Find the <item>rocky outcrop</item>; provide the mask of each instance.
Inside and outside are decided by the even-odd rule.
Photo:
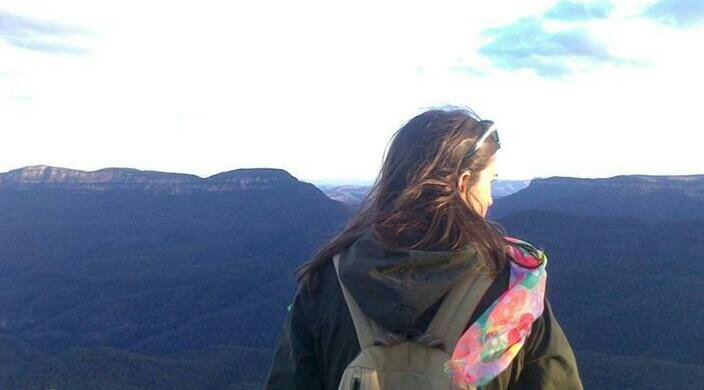
[[[529,190],[544,190],[566,188],[571,188],[584,190],[592,188],[595,189],[613,189],[623,192],[628,192],[642,194],[669,192],[693,196],[704,196],[704,175],[671,175],[667,176],[645,175],[621,175],[608,178],[584,178],[562,177],[537,178],[532,180],[529,186]]]
[[[306,184],[301,182],[284,170],[280,169],[258,168],[238,169],[220,173],[204,178],[190,174],[174,173],[126,168],[106,168],[94,171],[86,171],[41,165],[34,165],[13,170],[0,174],[0,189],[11,189],[22,190],[40,187],[45,188],[60,188],[87,191],[100,191],[120,189],[155,191],[173,193],[180,193],[198,191],[223,191],[262,190]]]

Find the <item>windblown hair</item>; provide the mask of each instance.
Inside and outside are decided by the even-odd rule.
[[[319,249],[312,259],[300,266],[295,272],[300,283],[307,278],[312,292],[317,290],[317,270],[337,253],[351,244],[370,228],[376,240],[386,247],[435,251],[452,251],[461,250],[470,245],[474,246],[483,271],[493,273],[500,272],[507,262],[506,244],[503,238],[505,231],[498,223],[486,220],[461,196],[458,181],[465,169],[470,171],[468,188],[478,181],[479,174],[500,146],[489,137],[478,152],[467,159],[468,151],[483,132],[479,117],[467,108],[451,107],[430,110],[416,116],[394,133],[381,169],[372,187],[355,214],[340,233]],[[474,197],[470,192],[466,191],[466,195]]]

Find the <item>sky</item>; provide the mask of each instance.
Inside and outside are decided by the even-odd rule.
[[[701,107],[704,88],[704,0],[598,1],[366,1],[196,1],[0,0],[0,172],[38,164],[91,171],[112,166],[194,174],[203,177],[239,168],[283,168],[300,180],[370,181],[376,177],[392,134],[412,117],[429,108],[450,105],[466,106],[496,123],[502,144],[496,159],[499,180],[557,176],[608,177],[625,174],[673,175],[704,174],[704,118]]]

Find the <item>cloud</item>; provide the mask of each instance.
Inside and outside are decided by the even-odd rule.
[[[79,55],[88,53],[85,49],[78,47],[55,42],[45,42],[34,39],[26,39],[9,37],[4,40],[15,47],[16,47],[49,53],[64,54],[72,54]]]
[[[490,58],[493,63],[500,68],[514,70],[527,68],[535,70],[539,75],[547,77],[560,77],[571,72],[571,68],[567,65],[568,61],[575,60],[592,63],[607,62],[619,62],[622,61],[612,56],[605,47],[590,38],[585,29],[577,28],[553,32],[545,31],[540,19],[533,17],[521,19],[509,25],[485,30],[483,34],[494,39],[479,49],[480,53]]]
[[[568,21],[581,21],[595,19],[605,19],[610,15],[614,8],[613,4],[607,0],[603,0],[587,3],[568,0],[560,0],[555,6],[547,11],[544,15],[545,18]]]
[[[661,23],[672,26],[681,27],[687,27],[699,24],[704,23],[704,1],[700,0],[660,0],[645,9],[643,16],[647,17]]]
[[[86,54],[86,49],[63,42],[67,36],[88,33],[85,30],[75,27],[62,24],[37,20],[21,16],[11,14],[0,10],[0,39],[15,47],[49,53],[68,54]]]

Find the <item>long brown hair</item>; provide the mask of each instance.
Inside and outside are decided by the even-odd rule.
[[[470,173],[468,188],[477,182],[479,172],[487,166],[491,157],[500,148],[493,139],[488,138],[478,152],[467,159],[469,149],[481,135],[484,129],[478,116],[468,108],[451,107],[442,109],[432,109],[416,116],[395,132],[379,173],[369,192],[355,214],[340,233],[319,249],[312,259],[300,266],[295,272],[299,282],[308,278],[312,292],[317,290],[317,270],[335,254],[350,245],[370,228],[376,240],[386,247],[424,250],[460,250],[469,245],[474,245],[482,269],[488,272],[500,272],[506,263],[505,243],[502,237],[506,231],[497,223],[487,220],[478,213],[462,198],[457,184],[461,173],[468,169]],[[421,240],[407,242],[413,234]]]

